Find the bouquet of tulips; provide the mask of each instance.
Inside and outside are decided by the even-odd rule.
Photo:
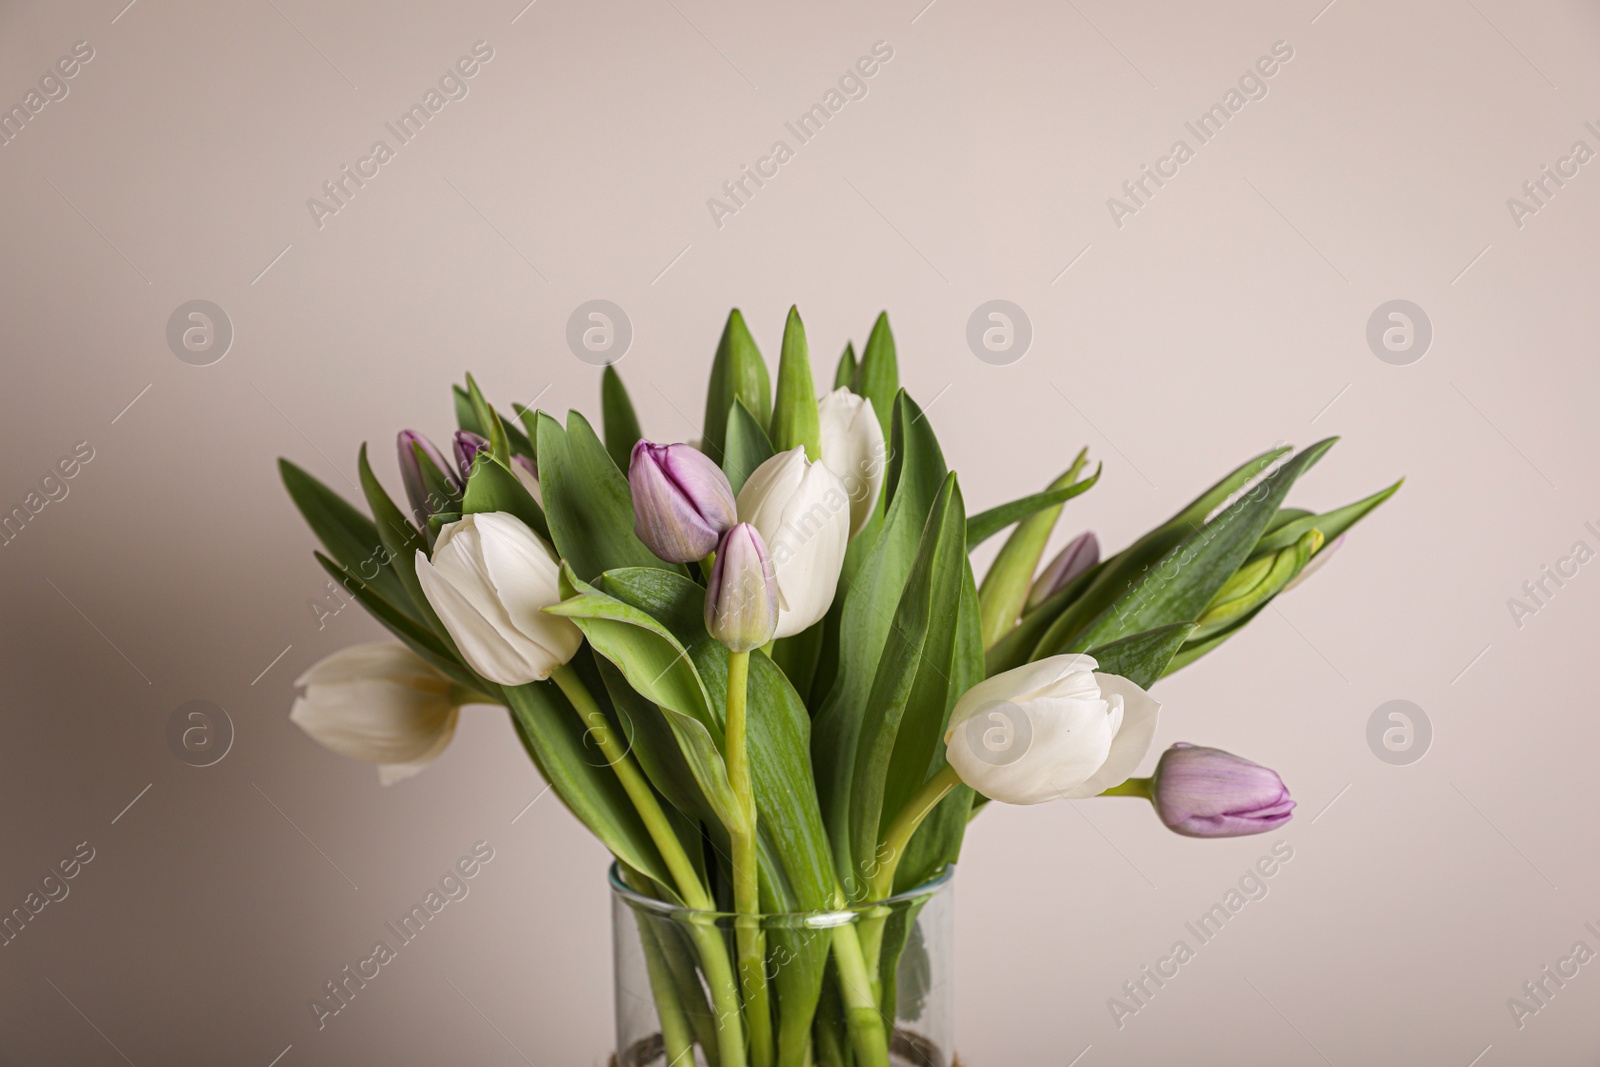
[[[738,310],[730,314],[712,365],[702,440],[665,445],[646,440],[619,374],[607,366],[601,384],[602,427],[512,404],[509,417],[489,403],[470,375],[456,391],[453,457],[410,430],[398,436],[406,510],[376,480],[362,448],[358,472],[370,518],[290,462],[280,464],[287,489],[326,550],[317,560],[399,640],[340,651],[307,671],[291,719],[332,751],[377,765],[386,784],[415,773],[447,746],[463,704],[503,704],[532,762],[567,808],[608,847],[629,890],[693,914],[734,916],[726,930],[689,921],[681,944],[647,943],[666,1062],[738,1067],[881,1067],[889,1063],[897,966],[907,938],[888,924],[819,924],[826,935],[775,945],[760,916],[862,909],[929,881],[956,861],[968,823],[989,799],[1018,804],[1109,795],[1146,797],[1169,828],[1194,837],[1254,834],[1286,822],[1294,805],[1275,772],[1214,748],[1174,745],[1148,778],[1132,778],[1152,743],[1159,705],[1146,690],[1221,645],[1325,559],[1347,530],[1399,487],[1322,514],[1284,506],[1289,489],[1334,443],[1271,450],[1248,461],[1129,546],[1105,559],[1090,532],[1039,566],[1062,509],[1099,480],[1081,451],[1042,492],[970,515],[929,420],[898,383],[896,347],[885,315],[878,318],[859,358],[849,345],[819,400],[802,320],[792,309],[784,327],[776,386]],[[1009,528],[1010,533],[980,583],[968,553]]]

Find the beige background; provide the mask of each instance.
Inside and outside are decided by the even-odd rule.
[[[695,436],[709,357],[728,307],[741,306],[769,354],[795,301],[823,363],[889,308],[906,385],[926,404],[975,509],[1040,488],[1082,443],[1107,464],[1103,484],[1071,506],[1058,538],[1089,528],[1117,548],[1248,454],[1334,432],[1346,439],[1295,492],[1295,503],[1338,505],[1405,473],[1409,483],[1321,573],[1224,650],[1166,683],[1160,742],[1213,742],[1279,768],[1302,807],[1275,837],[1201,843],[1172,836],[1142,806],[1117,800],[990,811],[974,826],[958,880],[959,1041],[974,1064],[1585,1064],[1599,1051],[1600,965],[1589,965],[1520,1030],[1505,1003],[1600,921],[1592,668],[1600,565],[1588,565],[1518,629],[1506,601],[1600,522],[1594,412],[1599,164],[1590,164],[1519,230],[1505,202],[1600,122],[1600,13],[1581,2],[1014,3],[730,4],[707,0],[422,4],[77,0],[0,6],[0,101],[11,104],[80,39],[96,56],[0,155],[5,200],[0,505],[9,511],[81,440],[95,457],[0,555],[7,741],[0,749],[0,906],[16,907],[50,866],[87,840],[96,857],[0,958],[0,1062],[38,1064],[598,1063],[609,1046],[610,970],[602,849],[542,789],[500,713],[470,710],[452,749],[420,778],[393,788],[313,744],[286,720],[295,676],[322,655],[380,632],[353,607],[318,626],[308,605],[324,584],[272,463],[284,454],[345,489],[364,439],[396,492],[392,434],[409,425],[443,438],[453,423],[447,385],[472,368],[494,398],[596,410],[598,373],[565,349],[567,315],[592,297],[624,306],[637,336],[621,367],[653,437]],[[497,856],[416,945],[320,1033],[305,1002],[478,838]],[[880,39],[895,51],[868,88],[719,231],[704,203]],[[1295,856],[1228,928],[1119,1031],[1106,1003],[1280,838]],[[321,230],[304,204],[480,38],[495,58]],[[1280,39],[1295,58],[1120,230],[1105,202]],[[195,297],[222,305],[237,330],[231,352],[211,367],[180,363],[164,341],[168,314]],[[226,707],[238,732],[226,759],[196,770],[168,751],[167,718],[193,698]],[[1410,767],[1380,763],[1364,739],[1369,714],[1395,697],[1416,701],[1433,721],[1433,751]],[[1020,363],[990,367],[967,350],[966,317],[991,297],[1022,305],[1036,336]],[[1436,336],[1420,363],[1380,363],[1363,339],[1368,314],[1395,297],[1425,308]]]

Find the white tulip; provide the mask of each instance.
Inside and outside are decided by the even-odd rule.
[[[737,496],[738,521],[755,525],[767,547],[774,570],[779,602],[779,617],[775,638],[798,634],[824,617],[833,601],[850,535],[850,503],[843,481],[822,463],[807,460],[803,446],[772,456],[752,473]]]
[[[344,648],[313,665],[295,682],[305,690],[293,705],[289,718],[317,742],[346,758],[379,765],[380,781],[386,785],[414,775],[443,751],[453,737],[464,692],[404,645],[396,643],[373,643]]]
[[[819,402],[821,461],[844,482],[851,504],[851,538],[859,533],[873,514],[883,483],[886,452],[884,436],[870,400],[842,387],[826,395]]]
[[[576,653],[583,635],[570,620],[546,614],[543,609],[560,601],[558,565],[549,546],[521,520],[505,512],[470,514],[442,528],[431,559],[419,549],[416,559],[417,576],[426,597],[468,664],[482,676],[503,685],[518,685],[546,678]]]
[[[987,797],[1013,804],[1032,804],[1059,798],[1088,798],[1126,781],[1145,755],[1153,739],[1160,703],[1125,678],[1096,672],[1097,662],[1087,655],[1057,655],[1007,671],[975,685],[955,703],[945,738],[947,760],[964,782]]]

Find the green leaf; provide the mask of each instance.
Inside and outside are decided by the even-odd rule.
[[[737,308],[730,313],[715,356],[708,388],[702,448],[709,455],[720,462],[725,448],[728,412],[735,398],[741,399],[762,428],[766,430],[771,418],[771,388],[767,367]]]
[[[1147,690],[1163,675],[1169,664],[1196,628],[1193,623],[1179,622],[1135,633],[1089,650],[1088,654],[1095,659],[1101,672],[1120,676]]]
[[[987,571],[979,590],[983,645],[991,646],[1008,633],[1020,618],[1044,550],[1060,514],[1062,503],[1045,506],[1021,519]],[[1071,465],[1042,495],[1074,489],[1077,475],[1086,462],[1087,452],[1084,448]],[[967,525],[968,549],[974,525],[969,521]],[[1099,469],[1084,485],[1092,484],[1099,476]]]
[[[899,476],[879,533],[870,544],[857,572],[847,582],[839,618],[836,664],[831,687],[815,716],[812,753],[822,811],[835,852],[835,867],[842,872],[852,870],[850,812],[857,746],[869,707],[869,694],[888,638],[893,616],[886,605],[898,604],[911,569],[929,513],[948,472],[930,423],[902,390],[897,397],[891,436]]]
[[[459,428],[473,432],[488,439],[490,435],[486,427],[479,420],[471,398],[466,389],[458,385],[452,387],[455,414]],[[499,420],[513,453],[526,456],[532,459],[535,455],[533,444],[528,434],[503,417]],[[513,402],[512,409],[519,414],[525,409]]]
[[[664,624],[645,610],[608,595],[578,578],[568,563],[561,568],[563,581],[573,593],[546,611],[567,618],[578,625],[598,653],[616,665],[635,691],[657,705],[676,710],[708,728],[721,729],[710,705],[708,695],[683,645]]]
[[[895,400],[899,385],[896,347],[886,312],[882,312],[875,322],[851,385],[853,391],[871,401],[886,440],[890,440]]]
[[[630,465],[632,448],[642,437],[640,425],[627,391],[614,365],[608,364],[603,371],[601,388],[602,418],[606,450],[620,471],[626,474]]]
[[[833,385],[834,390],[850,387],[857,368],[857,358],[852,343],[847,342],[837,364]]]
[[[736,398],[728,414],[725,452],[722,459],[722,467],[736,495],[754,471],[774,454],[774,449],[762,427],[742,401]]]
[[[633,532],[633,514],[628,482],[612,461],[590,425],[578,412],[570,412],[565,430],[553,417],[541,412],[537,424],[540,482],[545,514],[554,547],[581,580],[590,580],[610,567],[644,566],[683,571],[680,566],[663,562],[646,548]]]
[[[873,713],[863,719],[850,792],[852,852],[857,861],[874,856],[887,824],[924,784],[939,747],[948,714],[959,694],[950,688],[965,564],[965,517],[955,473],[949,474],[929,514],[869,692],[868,704]],[[858,892],[870,882],[870,872],[857,870],[845,877],[847,891]]]
[[[1194,620],[1249,555],[1295,480],[1308,469],[1338,440],[1330,437],[1298,453],[1200,529],[1167,551],[1143,576],[1132,582],[1092,621],[1058,650],[1065,652],[1080,651],[1143,630],[1173,622]]]
[[[462,514],[473,514],[490,512],[508,512],[521,520],[548,542],[552,536],[542,508],[511,470],[501,464],[486,451],[480,451],[475,458],[462,501]]]
[[[373,593],[370,588],[342,571],[334,562],[320,552],[313,552],[317,562],[381,624],[416,653],[448,677],[465,687],[481,691],[492,688],[461,665],[443,639],[418,622],[399,612]]]
[[[596,651],[618,669],[634,692],[658,707],[673,735],[683,758],[713,815],[731,832],[743,826],[743,813],[730,785],[723,756],[722,726],[712,712],[704,686],[687,651],[665,626],[645,611],[610,596],[576,578],[568,567],[563,569],[563,579],[575,593],[548,611],[573,620]]]
[[[1404,482],[1403,478],[1392,485],[1366,498],[1341,508],[1322,514],[1304,514],[1272,527],[1256,545],[1252,558],[1279,551],[1295,543],[1310,529],[1321,530],[1326,542],[1333,541],[1396,493]]]
[[[894,891],[899,894],[924,883],[958,859],[973,804],[980,799],[969,787],[959,786],[946,796],[924,820],[913,836],[895,874]],[[950,673],[950,690],[957,695],[964,693],[984,677],[984,660],[979,628],[979,609],[976,589],[969,567],[965,571],[957,625],[957,637]],[[939,745],[927,771],[928,778],[946,765],[944,748]]]
[[[587,726],[554,683],[538,682],[503,689],[520,736],[543,776],[563,803],[618,859],[667,887],[674,883],[644,825],[612,769],[586,746]]]
[[[1170,675],[1194,662],[1219,646],[1248,625],[1265,606],[1264,602],[1227,628],[1199,640],[1190,640],[1175,656],[1163,672],[1163,677]]]
[[[1285,453],[1287,446],[1260,454],[1232,471],[1162,525],[1148,532],[1129,548],[1104,562],[1093,572],[1094,580],[1061,609],[1031,649],[1018,653],[1015,643],[1007,639],[1005,656],[989,656],[990,673],[1054,653],[1065,646],[1168,551],[1201,528],[1207,516]],[[1002,651],[999,644],[992,652]]]
[[[771,422],[770,436],[775,452],[782,452],[803,446],[809,459],[815,462],[821,458],[820,421],[814,381],[804,329],[796,307],[791,306],[786,322],[780,359],[776,395]]]
[[[367,446],[363,442],[358,454],[358,469],[359,479],[370,510],[374,518],[374,526],[387,553],[390,565],[416,610],[417,616],[435,633],[443,632],[416,578],[415,559],[416,552],[428,548],[425,539],[394,503],[372,471],[367,455]]]
[[[758,832],[763,841],[764,862],[775,864],[771,879],[763,867],[763,900],[770,885],[782,907],[763,906],[771,910],[823,910],[832,906],[833,873],[808,757],[810,722],[805,706],[783,674],[765,655],[751,655],[747,691],[747,724],[753,789],[759,813]],[[720,738],[726,700],[727,650],[705,632],[703,621],[704,589],[685,576],[657,570],[629,568],[606,572],[596,586],[607,595],[648,614],[688,650],[716,720],[712,735]]]
[[[373,596],[414,622],[422,623],[423,618],[390,563],[390,553],[374,523],[312,475],[286,459],[279,459],[280,474],[288,492],[303,517],[340,571],[335,578],[352,577],[370,589]]]
[[[1102,466],[1098,465],[1094,473],[1082,481],[1071,481],[1085,460],[1085,453],[1081,453],[1073,467],[1048,490],[1001,505],[975,515],[968,521],[967,540],[969,550],[1010,525],[1055,508],[1059,514],[1059,505],[1085,492],[1096,484],[1102,472]]]
[[[511,461],[509,439],[502,421],[482,393],[470,372],[466,377],[468,397],[475,417],[479,424],[488,428],[483,435],[489,440],[489,449],[494,458],[508,467]]]
[[[1269,565],[1253,582],[1231,589],[1231,581],[1216,595],[1199,619],[1199,627],[1191,637],[1201,639],[1230,628],[1233,624],[1273,598],[1287,586],[1325,542],[1322,532],[1314,527],[1302,535],[1297,542],[1269,557],[1264,557],[1258,562]],[[1248,563],[1240,572],[1251,571],[1257,565]]]

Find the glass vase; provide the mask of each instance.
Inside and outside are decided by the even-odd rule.
[[[827,912],[741,916],[688,909],[643,895],[624,884],[615,865],[611,872],[617,1067],[959,1067],[953,1049],[953,867],[920,887],[883,901]],[[738,973],[736,943],[741,928],[760,937],[766,973],[756,976]],[[767,1026],[750,1014],[761,998],[766,1000]]]

